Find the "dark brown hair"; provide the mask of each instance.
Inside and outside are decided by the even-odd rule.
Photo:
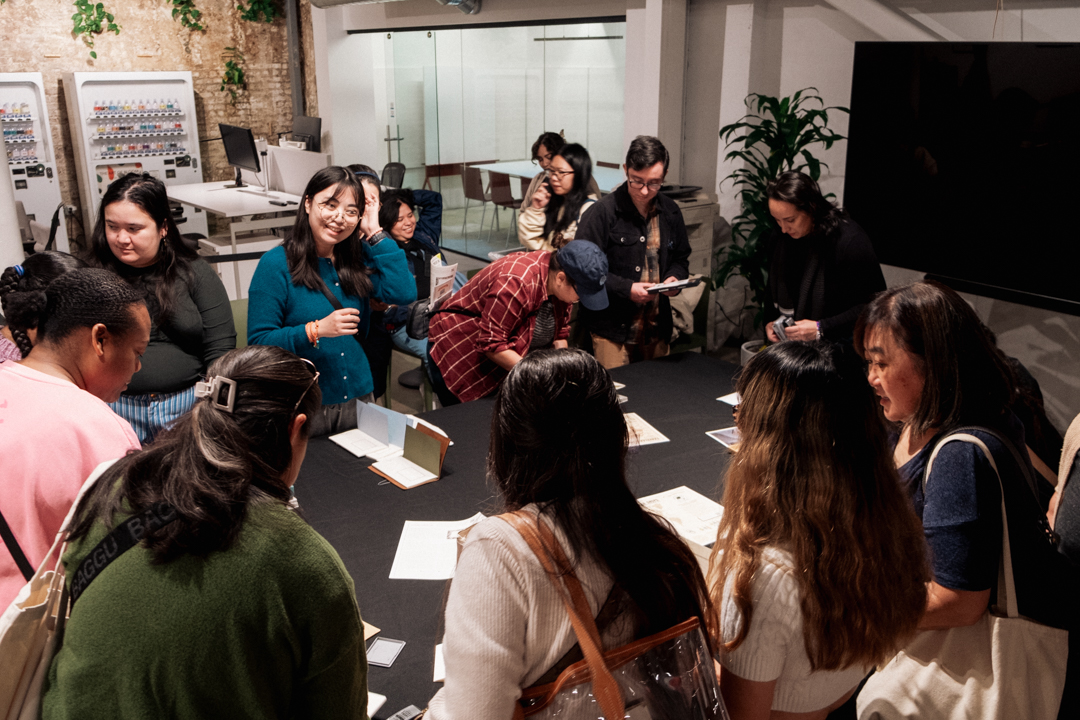
[[[921,281],[900,287],[891,288],[878,294],[862,313],[854,331],[854,347],[865,360],[871,335],[889,334],[901,348],[915,356],[916,364],[924,379],[924,386],[918,407],[908,423],[917,434],[936,429],[946,430],[966,424],[981,424],[998,417],[1012,404],[1012,390],[1016,385],[1015,372],[996,347],[993,337],[971,307],[954,290],[934,281]]]
[[[589,554],[608,569],[616,584],[630,599],[628,610],[641,638],[696,615],[706,627],[711,608],[706,586],[695,556],[664,521],[643,510],[626,483],[627,428],[612,381],[605,369],[589,354],[579,350],[548,350],[531,352],[516,365],[501,385],[495,400],[487,471],[510,511],[534,503],[563,530],[573,550],[567,555]]]
[[[813,670],[832,670],[885,661],[914,633],[925,607],[929,574],[922,526],[900,484],[873,394],[855,353],[824,341],[780,343],[753,356],[736,384],[742,399],[737,420],[742,441],[726,476],[723,515],[708,574],[715,604],[729,587],[742,621],[736,634],[722,646],[733,651],[745,640],[753,614],[753,585],[759,574],[764,548],[777,547],[790,551],[800,599],[806,652]],[[713,626],[713,634],[720,640],[721,627]]]
[[[640,172],[654,165],[659,162],[663,162],[664,173],[667,174],[670,158],[669,153],[661,141],[654,136],[638,135],[630,144],[625,160],[626,168]]]
[[[299,412],[311,417],[321,407],[321,394],[310,365],[294,355],[276,346],[250,346],[225,353],[210,366],[207,378],[226,377],[236,382],[234,411],[228,412],[203,398],[169,430],[159,436],[151,446],[121,459],[105,472],[80,503],[73,521],[72,540],[84,538],[98,522],[114,528],[118,513],[141,513],[163,500],[176,509],[179,519],[158,529],[148,531],[142,543],[160,564],[187,554],[202,556],[228,548],[239,534],[249,503],[271,499],[288,503],[291,494],[284,477],[293,457],[288,427]]]
[[[535,162],[540,160],[540,146],[545,147],[552,156],[557,155],[564,145],[565,140],[561,134],[549,131],[546,131],[540,135],[531,147],[531,159]]]
[[[335,186],[333,198],[337,201],[344,193],[353,192],[358,209],[362,214],[365,202],[365,192],[356,174],[344,167],[331,166],[318,171],[309,181],[300,202],[292,232],[283,244],[293,283],[319,292],[323,283],[319,274],[317,252],[306,205],[308,201],[314,202],[315,195],[330,187]],[[370,295],[374,287],[369,276],[372,271],[364,263],[359,221],[353,231],[346,239],[335,246],[333,263],[340,279],[342,289],[346,294],[362,298]]]
[[[817,182],[808,175],[797,171],[790,171],[781,174],[767,184],[766,191],[767,198],[791,204],[798,210],[808,213],[812,217],[814,229],[826,236],[833,236],[847,217],[847,213],[823,195]]]
[[[41,314],[45,308],[46,298],[43,291],[51,281],[71,270],[87,266],[82,260],[62,252],[47,251],[31,255],[21,262],[21,272],[14,266],[6,268],[0,275],[0,304],[16,345],[24,358],[31,352],[32,345],[26,331],[37,328]]]
[[[91,238],[88,252],[84,259],[91,265],[113,271],[146,291],[151,315],[157,325],[166,325],[175,309],[180,284],[192,282],[191,262],[198,257],[196,251],[184,243],[173,219],[165,185],[158,179],[144,173],[132,173],[115,180],[105,191]],[[106,237],[105,212],[108,206],[121,201],[131,202],[147,214],[158,229],[166,231],[160,245],[157,257],[150,273],[145,275],[140,269],[133,269],[115,257]]]

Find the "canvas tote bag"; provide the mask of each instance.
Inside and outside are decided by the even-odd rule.
[[[500,516],[521,534],[541,563],[563,600],[585,659],[566,668],[553,683],[525,690],[513,717],[607,720],[727,720],[728,716],[721,698],[714,665],[697,618],[692,618],[654,635],[605,652],[585,594],[552,530],[542,521],[525,511]]]
[[[22,589],[0,618],[0,718],[7,720],[37,720],[40,716],[40,703],[44,679],[61,642],[69,605],[64,570],[61,559],[66,548],[66,530],[83,495],[116,460],[101,463],[91,474],[78,493],[51,547],[33,577]]]
[[[870,677],[857,699],[859,720],[886,720],[919,717],[955,720],[994,719],[1055,720],[1064,688],[1069,632],[1040,624],[1019,615],[1014,584],[1004,489],[1002,485],[1002,514],[1003,535],[997,599],[999,603],[971,626],[921,632],[886,665]],[[948,442],[966,442],[979,446],[1001,481],[995,459],[981,439],[969,434],[959,433],[945,437],[932,451],[924,478],[929,477],[930,469],[941,447]]]

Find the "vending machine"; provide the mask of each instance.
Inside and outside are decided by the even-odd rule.
[[[47,107],[44,83],[41,73],[0,73],[0,122],[7,159],[8,174],[13,185],[15,200],[21,202],[29,219],[49,229],[55,213],[60,210],[58,229],[55,238],[55,248],[68,253],[69,247],[62,207],[62,200],[56,166],[56,154]]]
[[[63,78],[86,230],[90,234],[105,190],[115,179],[132,172],[148,173],[160,179],[167,185],[202,182],[199,138],[191,73],[186,71],[171,72],[77,72],[64,74]],[[181,204],[174,214],[181,233],[208,234],[206,216],[202,210]]]

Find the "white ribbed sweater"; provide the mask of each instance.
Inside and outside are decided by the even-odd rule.
[[[433,720],[508,720],[523,687],[531,686],[577,642],[565,608],[545,572],[522,537],[504,521],[492,517],[471,529],[459,559],[446,607],[444,646],[446,685],[432,698],[426,718]],[[594,617],[612,589],[612,578],[591,558],[580,558],[573,568],[587,595]],[[614,647],[633,639],[628,623],[615,622],[604,631],[604,647]],[[560,529],[554,528],[564,548],[568,548]]]
[[[735,651],[720,654],[720,661],[724,669],[744,679],[759,682],[777,680],[771,710],[789,712],[810,712],[827,707],[854,688],[869,671],[870,667],[856,666],[845,670],[811,672],[809,659],[806,653],[799,593],[790,552],[770,546],[763,551],[760,568],[755,576],[752,592],[753,612],[747,637]],[[725,584],[721,608],[721,623],[724,643],[733,638],[743,623],[732,594],[733,581],[730,577]]]

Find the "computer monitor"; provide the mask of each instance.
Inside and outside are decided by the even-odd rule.
[[[228,164],[236,169],[236,187],[243,187],[240,169],[246,169],[257,173],[261,172],[258,154],[253,135],[250,129],[224,124],[219,124],[219,129],[223,142]]]
[[[292,132],[292,140],[306,142],[306,150],[317,152],[321,152],[321,118],[304,116],[299,116],[294,118]]]

